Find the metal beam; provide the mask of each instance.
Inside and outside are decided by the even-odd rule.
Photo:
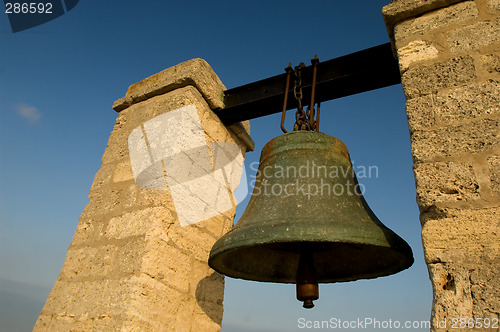
[[[318,67],[316,91],[316,101],[321,102],[393,85],[401,83],[401,79],[397,61],[393,55],[390,43],[386,43],[375,47],[319,63]],[[286,73],[227,90],[224,93],[224,101],[225,107],[214,111],[226,125],[276,113],[282,111],[286,78]],[[309,105],[310,99],[312,76],[312,65],[302,69],[303,105]],[[287,109],[293,109],[298,106],[293,94],[293,81],[290,86]]]

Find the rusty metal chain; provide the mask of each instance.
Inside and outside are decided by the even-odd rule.
[[[315,127],[316,129],[316,121],[314,120],[315,114],[315,110],[314,105],[311,106],[311,105],[306,108],[306,118],[308,122],[308,126],[310,129],[308,130],[314,130]]]
[[[316,85],[317,65],[319,62],[317,55],[310,61],[313,65],[313,75],[311,91],[311,102],[304,112],[302,101],[303,97],[301,73],[302,69],[307,67],[304,63],[301,63],[292,70],[291,62],[285,70],[287,74],[286,79],[284,98],[281,121],[281,128],[284,133],[288,133],[284,126],[286,109],[287,109],[288,93],[289,85],[292,72],[294,76],[294,84],[293,91],[297,104],[297,110],[295,116],[296,119],[293,130],[298,131],[304,130],[311,131],[319,131],[320,102],[315,109],[315,95]]]
[[[302,89],[301,70],[306,67],[304,63],[300,63],[299,65],[294,68],[295,79],[294,86],[294,96],[297,101],[296,121],[294,125],[294,131],[301,130],[311,130],[309,124],[308,118],[306,113],[303,109],[302,100],[303,96]]]

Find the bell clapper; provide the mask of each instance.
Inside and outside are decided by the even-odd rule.
[[[303,305],[304,308],[309,309],[313,308],[314,306],[313,300],[317,300],[319,297],[319,290],[318,283],[297,283],[296,287],[297,291],[297,299],[304,302]]]
[[[303,307],[307,309],[310,309],[314,307],[313,301],[319,299],[319,289],[311,253],[307,250],[301,250],[301,254],[299,260],[299,264],[297,272],[296,291],[297,295],[297,299],[304,302]]]

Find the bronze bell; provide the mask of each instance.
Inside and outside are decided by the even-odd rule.
[[[293,131],[275,138],[266,144],[262,151],[253,193],[246,209],[237,225],[215,243],[210,253],[208,265],[218,272],[231,277],[264,282],[296,283],[298,300],[304,301],[304,308],[313,308],[313,300],[318,299],[318,283],[329,283],[373,278],[394,274],[410,267],[414,263],[411,249],[405,241],[381,223],[371,210],[362,195],[345,145],[336,138],[316,131]]]

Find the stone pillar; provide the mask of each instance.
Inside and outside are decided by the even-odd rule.
[[[500,0],[459,1],[455,0],[394,0],[382,10],[399,62],[403,88],[407,99],[406,108],[410,132],[415,178],[425,257],[433,287],[432,330],[460,330],[465,327],[478,327],[486,318],[498,320],[500,311],[500,90]]]
[[[224,278],[209,268],[207,263],[209,252],[214,242],[231,228],[235,212],[234,188],[241,174],[243,156],[246,150],[253,149],[248,123],[226,128],[211,110],[223,106],[222,96],[225,89],[221,81],[204,60],[193,59],[163,71],[130,86],[125,97],[115,102],[113,107],[119,114],[102,159],[102,166],[96,175],[89,194],[89,202],[82,214],[61,272],[35,325],[34,331],[220,331],[223,309]],[[228,172],[222,172],[229,165],[235,178],[227,180]],[[222,166],[220,153],[228,153]],[[216,181],[226,177],[226,182],[220,186]],[[200,189],[206,196],[200,195]]]

